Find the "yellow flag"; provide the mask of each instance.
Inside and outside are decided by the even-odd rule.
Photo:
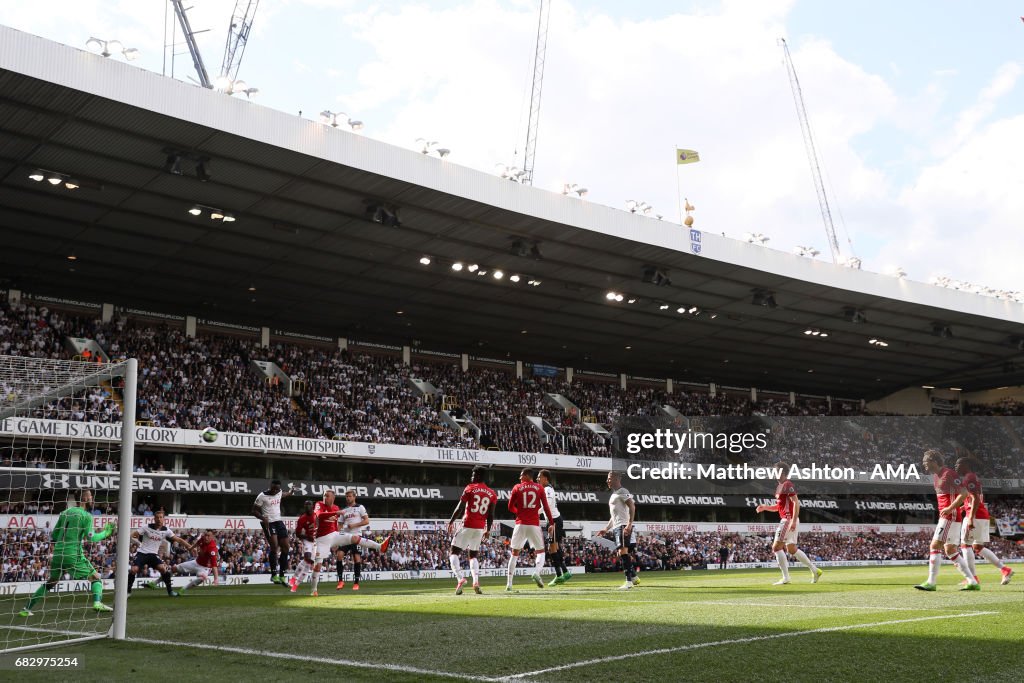
[[[699,153],[695,150],[683,149],[676,148],[676,156],[677,164],[684,164],[695,163],[700,161]]]

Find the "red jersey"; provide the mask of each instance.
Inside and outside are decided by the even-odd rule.
[[[521,482],[512,489],[508,503],[508,508],[515,516],[515,523],[530,526],[540,526],[540,511],[543,510],[548,519],[553,519],[543,487],[535,482]]]
[[[315,536],[316,519],[315,514],[306,514],[304,513],[297,518],[295,530],[297,535],[304,540],[313,540]]]
[[[937,498],[937,505],[940,510],[949,506],[961,487],[960,481],[952,468],[944,467],[939,473],[933,476],[933,484]],[[955,512],[946,517],[955,518],[958,513]]]
[[[208,542],[201,541],[199,550],[196,556],[196,562],[201,566],[212,569],[217,563],[218,547],[215,539]]]
[[[964,476],[961,483],[964,490],[968,493],[973,495],[978,504],[975,519],[989,519],[990,515],[984,503],[982,483],[975,473],[971,472]],[[962,512],[961,520],[965,520],[971,509],[971,498],[966,498]]]
[[[797,494],[794,485],[791,480],[787,479],[778,483],[775,493],[777,511],[781,519],[792,519],[794,515],[796,499]]]
[[[340,508],[335,504],[328,505],[322,502],[316,502],[314,509],[314,516],[317,520],[316,538],[318,538],[338,531],[338,527],[337,516],[340,512]],[[332,520],[326,519],[332,516],[336,517]]]
[[[470,483],[465,488],[460,500],[465,503],[465,511],[463,522],[464,528],[479,529],[486,529],[488,517],[492,512],[497,499],[497,494],[488,486],[484,483]]]

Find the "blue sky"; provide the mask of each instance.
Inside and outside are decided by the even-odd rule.
[[[535,186],[554,191],[568,180],[591,188],[587,200],[622,208],[627,198],[646,200],[667,220],[678,220],[676,179],[695,206],[698,227],[737,237],[748,231],[770,235],[768,247],[788,251],[800,243],[828,251],[777,38],[784,34],[790,43],[838,214],[866,268],[880,272],[899,264],[917,281],[941,274],[1007,289],[1023,289],[1016,274],[1024,248],[1024,167],[1015,150],[1024,150],[1024,5],[1006,0],[980,2],[928,1],[725,0],[718,2],[554,0]],[[536,0],[472,0],[361,2],[350,0],[262,0],[240,76],[260,89],[259,104],[313,118],[322,109],[343,110],[367,123],[363,135],[411,148],[422,135],[453,149],[450,161],[489,172],[521,150],[528,69],[536,25]],[[83,48],[89,35],[119,39],[143,52],[137,66],[160,72],[164,3],[160,0],[53,0],[43,15],[31,3],[0,3],[0,23]],[[192,0],[193,28],[210,30],[199,38],[210,72],[217,72],[233,0]],[[701,150],[702,163],[677,169],[668,157],[676,144]],[[193,73],[187,54],[175,63],[179,79]],[[963,249],[965,230],[971,235],[971,249]]]

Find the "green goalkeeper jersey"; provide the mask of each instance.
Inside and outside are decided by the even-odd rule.
[[[83,553],[82,543],[93,535],[94,524],[92,514],[80,507],[72,507],[63,511],[59,516],[53,533],[54,549],[54,555],[77,555]]]

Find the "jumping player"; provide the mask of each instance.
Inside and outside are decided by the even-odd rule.
[[[140,543],[130,570],[128,581],[128,593],[130,594],[138,573],[142,568],[155,568],[160,575],[160,579],[165,583],[168,596],[173,597],[179,597],[178,593],[173,590],[171,574],[165,562],[159,555],[162,544],[166,541],[184,546],[189,552],[193,552],[194,546],[184,539],[179,537],[164,525],[164,510],[159,510],[154,513],[153,522],[139,530],[132,532],[131,537]]]
[[[53,543],[53,553],[50,564],[48,580],[34,592],[23,610],[19,613],[21,617],[33,616],[32,608],[44,597],[46,591],[51,590],[66,572],[74,580],[89,580],[93,599],[92,608],[98,612],[110,612],[114,610],[102,602],[102,584],[99,574],[86,557],[82,545],[83,541],[98,542],[107,538],[115,531],[115,526],[108,521],[101,532],[95,532],[92,514],[88,510],[93,500],[92,492],[88,490],[80,490],[78,497],[78,506],[75,505],[73,499],[68,499],[68,507],[59,515],[51,535]]]
[[[318,595],[319,574],[321,567],[321,560],[329,558],[336,555],[336,550],[342,546],[354,544],[383,552],[387,550],[390,540],[390,536],[379,544],[371,540],[350,534],[343,534],[338,532],[338,519],[341,513],[340,508],[334,504],[335,494],[331,489],[324,492],[323,500],[314,506],[313,515],[315,519],[314,532],[316,547],[315,564],[313,568],[312,585],[312,596]]]
[[[341,511],[342,531],[361,538],[363,530],[368,530],[370,521],[365,507],[356,503],[356,491],[349,489],[346,493],[346,507]],[[362,555],[359,544],[354,543],[342,547],[338,553],[336,562],[338,578],[336,590],[340,590],[344,588],[345,583],[343,579],[344,557],[346,553],[351,554],[353,567],[353,583],[352,590],[358,591],[361,574]]]
[[[551,485],[550,470],[544,469],[538,473],[538,483],[544,487],[545,495],[554,517],[547,519],[547,531],[549,539],[548,551],[552,566],[557,576],[549,582],[549,586],[559,585],[569,580],[572,576],[565,564],[560,545],[565,536],[563,519],[558,509],[555,491]]]
[[[608,487],[612,492],[609,500],[610,520],[604,529],[600,532],[602,535],[612,531],[614,540],[626,580],[619,590],[628,590],[633,588],[634,576],[632,558],[629,552],[629,545],[633,532],[633,526],[636,515],[636,509],[635,502],[631,494],[622,485],[620,472],[609,471],[606,482]]]
[[[928,579],[924,583],[915,585],[916,590],[935,591],[942,553],[954,564],[966,580],[961,590],[980,590],[980,586],[971,571],[966,559],[957,547],[956,540],[960,535],[960,524],[956,519],[956,513],[951,504],[954,498],[960,493],[961,482],[954,470],[944,466],[944,458],[939,451],[932,449],[924,452],[922,464],[925,470],[933,475],[933,485],[937,498],[937,505],[940,515],[930,546]]]
[[[993,551],[984,545],[990,541],[990,516],[984,501],[982,482],[974,470],[972,458],[959,458],[955,464],[955,471],[961,478],[962,490],[953,501],[948,509],[939,511],[948,513],[963,505],[960,510],[961,534],[961,552],[966,559],[972,575],[978,581],[975,563],[975,555],[980,554],[991,564],[1000,570],[1002,576],[1001,585],[1008,585],[1013,574],[1013,570],[1005,565]]]
[[[290,590],[293,594],[313,569],[316,554],[315,535],[316,519],[314,515],[314,501],[308,499],[304,504],[304,510],[296,522],[295,534],[301,544],[303,555],[296,572],[289,581]]]
[[[269,561],[272,583],[286,585],[284,576],[288,566],[289,542],[287,529],[281,517],[281,500],[293,494],[293,486],[289,485],[288,491],[283,491],[280,480],[275,479],[268,490],[262,492],[257,496],[252,509],[253,515],[260,520],[266,538],[270,547],[269,556]]]
[[[453,538],[449,555],[450,565],[457,580],[455,595],[461,595],[466,581],[462,573],[460,556],[463,549],[468,551],[473,590],[478,594],[482,593],[479,582],[479,562],[477,557],[482,538],[489,532],[493,522],[494,506],[497,500],[497,495],[484,481],[485,468],[475,467],[471,473],[471,482],[467,485],[448,522],[447,531],[451,534],[455,520],[464,509],[463,525]]]
[[[535,552],[535,571],[532,577],[538,587],[543,588],[544,584],[540,574],[545,562],[545,545],[539,517],[541,509],[549,520],[554,518],[543,487],[534,481],[534,470],[526,468],[521,471],[520,482],[512,489],[508,503],[508,510],[515,515],[515,524],[511,540],[512,554],[508,562],[506,591],[512,591],[514,573],[520,553],[528,541]]]
[[[817,583],[823,573],[809,558],[804,552],[797,547],[800,503],[794,485],[788,476],[789,466],[784,462],[779,462],[774,465],[779,470],[779,482],[775,492],[776,504],[771,506],[758,505],[755,512],[777,511],[780,517],[780,522],[775,532],[772,548],[775,555],[783,577],[772,585],[784,585],[790,583],[789,564],[786,552],[792,555],[811,571],[811,583]]]

